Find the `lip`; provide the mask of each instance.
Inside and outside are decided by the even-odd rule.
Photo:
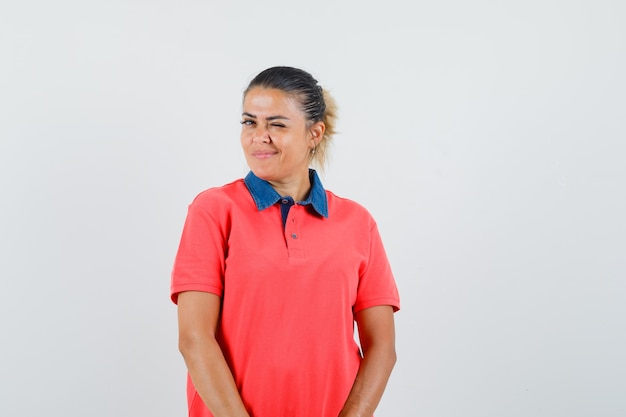
[[[267,159],[272,157],[278,153],[274,151],[255,151],[251,153],[252,156],[258,159]]]

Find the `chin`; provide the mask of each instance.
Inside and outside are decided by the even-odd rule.
[[[268,169],[259,168],[255,167],[251,167],[252,172],[259,178],[268,181],[274,179],[275,175],[272,174],[272,170]]]

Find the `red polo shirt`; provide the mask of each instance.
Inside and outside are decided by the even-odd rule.
[[[222,312],[217,336],[247,410],[255,417],[336,417],[343,406],[356,376],[361,358],[354,336],[354,312],[373,306],[389,305],[398,311],[400,299],[375,221],[364,208],[353,201],[339,197],[328,191],[323,192],[327,205],[328,217],[319,214],[312,205],[295,204],[290,208],[282,226],[280,202],[260,210],[242,179],[224,186],[203,191],[190,205],[172,275],[171,296],[176,303],[178,293],[190,290],[212,292],[222,297]],[[212,417],[189,380],[188,391],[190,417]]]

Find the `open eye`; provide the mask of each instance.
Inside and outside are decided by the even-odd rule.
[[[251,126],[255,124],[256,122],[253,120],[249,119],[245,119],[240,122],[243,126]]]

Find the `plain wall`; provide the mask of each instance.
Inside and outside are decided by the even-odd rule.
[[[626,192],[626,7],[624,1],[383,1],[254,2],[198,1],[7,1],[0,2],[0,329],[0,416],[186,416],[185,367],[177,349],[176,308],[169,300],[169,276],[188,204],[199,191],[246,175],[247,168],[239,146],[241,92],[254,74],[272,65],[295,65],[311,72],[333,93],[340,106],[340,119],[330,165],[322,177],[326,187],[367,207],[377,220],[402,296],[402,309],[396,316],[399,360],[376,417],[419,416],[431,417],[626,416]]]

